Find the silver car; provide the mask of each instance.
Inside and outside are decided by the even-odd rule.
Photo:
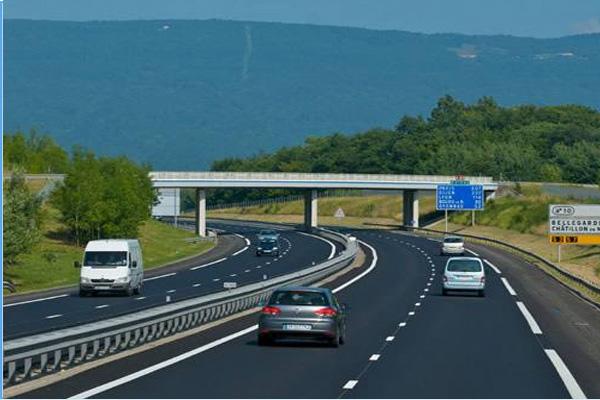
[[[447,295],[449,290],[468,291],[476,291],[481,298],[485,295],[485,272],[483,264],[479,258],[471,257],[452,257],[447,262],[444,270],[443,279],[443,295]]]
[[[346,334],[345,317],[346,306],[339,304],[331,290],[324,288],[300,287],[286,287],[277,290],[272,294],[267,304],[263,307],[259,318],[258,331],[258,345],[268,345],[275,339],[283,338],[292,339],[315,339],[324,340],[335,347],[344,343]]]
[[[446,236],[443,238],[442,245],[440,251],[440,255],[452,254],[453,255],[461,255],[465,253],[464,244],[464,239],[458,236]]]

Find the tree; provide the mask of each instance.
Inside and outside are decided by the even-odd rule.
[[[15,264],[19,255],[30,252],[34,245],[39,241],[40,235],[40,214],[41,200],[31,192],[27,187],[22,172],[17,171],[9,178],[3,192],[4,210],[4,217],[3,234],[4,240],[3,255],[7,265]]]
[[[53,202],[62,214],[62,218],[73,234],[78,245],[87,240],[100,238],[137,237],[140,224],[149,218],[152,205],[155,199],[155,193],[148,175],[149,167],[139,166],[124,157],[114,158],[96,158],[92,153],[76,150],[65,180],[55,193]]]

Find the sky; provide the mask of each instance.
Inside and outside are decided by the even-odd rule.
[[[497,34],[545,38],[585,33],[600,33],[600,0],[278,0],[4,0],[6,18],[15,18],[82,21],[90,20],[183,19],[215,19],[281,22],[360,27],[374,29],[388,29],[430,33]]]

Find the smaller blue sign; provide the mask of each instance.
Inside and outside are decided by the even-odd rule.
[[[480,210],[484,208],[484,191],[482,185],[438,185],[436,192],[436,210]]]

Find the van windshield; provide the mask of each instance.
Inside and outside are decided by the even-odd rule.
[[[451,260],[448,265],[446,270],[450,272],[482,272],[482,266],[480,262],[476,260]]]
[[[86,266],[108,268],[123,266],[127,266],[127,252],[96,251],[90,251],[85,253],[83,266]]]

